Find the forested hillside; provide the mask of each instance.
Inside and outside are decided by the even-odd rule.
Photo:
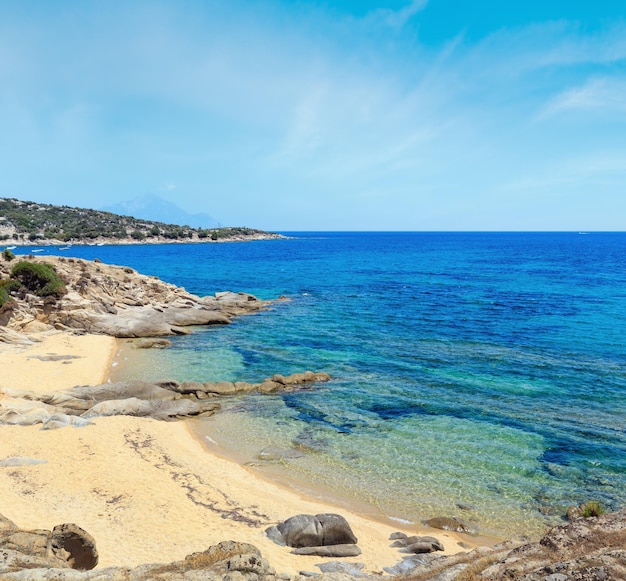
[[[210,241],[272,238],[277,235],[254,229],[242,227],[231,227],[208,229],[192,228],[186,225],[176,225],[144,220],[97,210],[59,206],[23,201],[11,198],[0,198],[0,241],[7,243],[77,243],[95,241],[109,241],[113,242],[134,241],[158,242],[177,241]]]

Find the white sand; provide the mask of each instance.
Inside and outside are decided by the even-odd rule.
[[[329,559],[291,555],[289,548],[276,545],[265,537],[263,529],[296,514],[337,512],[347,519],[359,540],[363,555],[345,560],[365,563],[367,570],[374,572],[397,563],[403,556],[388,540],[392,531],[403,530],[409,534],[425,533],[440,538],[449,554],[460,552],[457,535],[440,531],[418,531],[414,528],[392,527],[342,508],[303,498],[298,494],[262,478],[251,469],[211,453],[194,438],[184,422],[165,423],[149,419],[126,417],[97,418],[93,426],[42,431],[38,427],[0,426],[0,459],[17,456],[43,460],[47,463],[0,469],[0,513],[24,528],[48,528],[66,522],[75,522],[95,537],[100,557],[99,567],[173,561],[223,540],[235,540],[253,543],[279,572],[295,573],[301,570],[317,571],[315,564]],[[28,348],[0,346],[0,386],[45,391],[104,382],[116,344],[112,338],[56,334]],[[49,353],[56,355],[80,355],[79,359],[43,361],[32,358]]]

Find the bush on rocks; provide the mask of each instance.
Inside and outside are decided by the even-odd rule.
[[[53,266],[47,264],[24,261],[19,261],[11,270],[10,274],[11,278],[18,281],[29,291],[41,297],[52,296],[59,297],[63,295],[67,292],[64,284]]]

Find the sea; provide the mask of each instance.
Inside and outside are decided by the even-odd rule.
[[[410,525],[435,516],[456,516],[478,527],[482,534],[500,538],[537,538],[547,527],[560,523],[569,506],[596,499],[608,510],[626,506],[626,233],[458,233],[286,232],[287,239],[236,243],[105,246],[75,246],[63,251],[47,247],[41,254],[55,253],[129,266],[204,296],[226,290],[250,293],[264,299],[284,298],[260,313],[237,318],[231,325],[196,329],[191,335],[173,337],[169,350],[122,350],[111,378],[175,379],[179,381],[260,381],[268,376],[312,370],[330,373],[332,381],[285,393],[227,398],[220,413],[194,428],[207,445],[303,492],[361,508],[370,514]]]

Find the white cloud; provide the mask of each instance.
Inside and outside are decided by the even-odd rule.
[[[369,13],[366,17],[366,21],[376,23],[381,23],[394,28],[401,28],[414,16],[425,8],[429,0],[413,0],[408,4],[399,10],[383,9],[378,9]]]
[[[582,85],[565,90],[549,101],[540,113],[539,119],[551,117],[563,113],[571,112],[592,111],[608,114],[617,113],[626,113],[626,79],[604,77],[591,79]]]

